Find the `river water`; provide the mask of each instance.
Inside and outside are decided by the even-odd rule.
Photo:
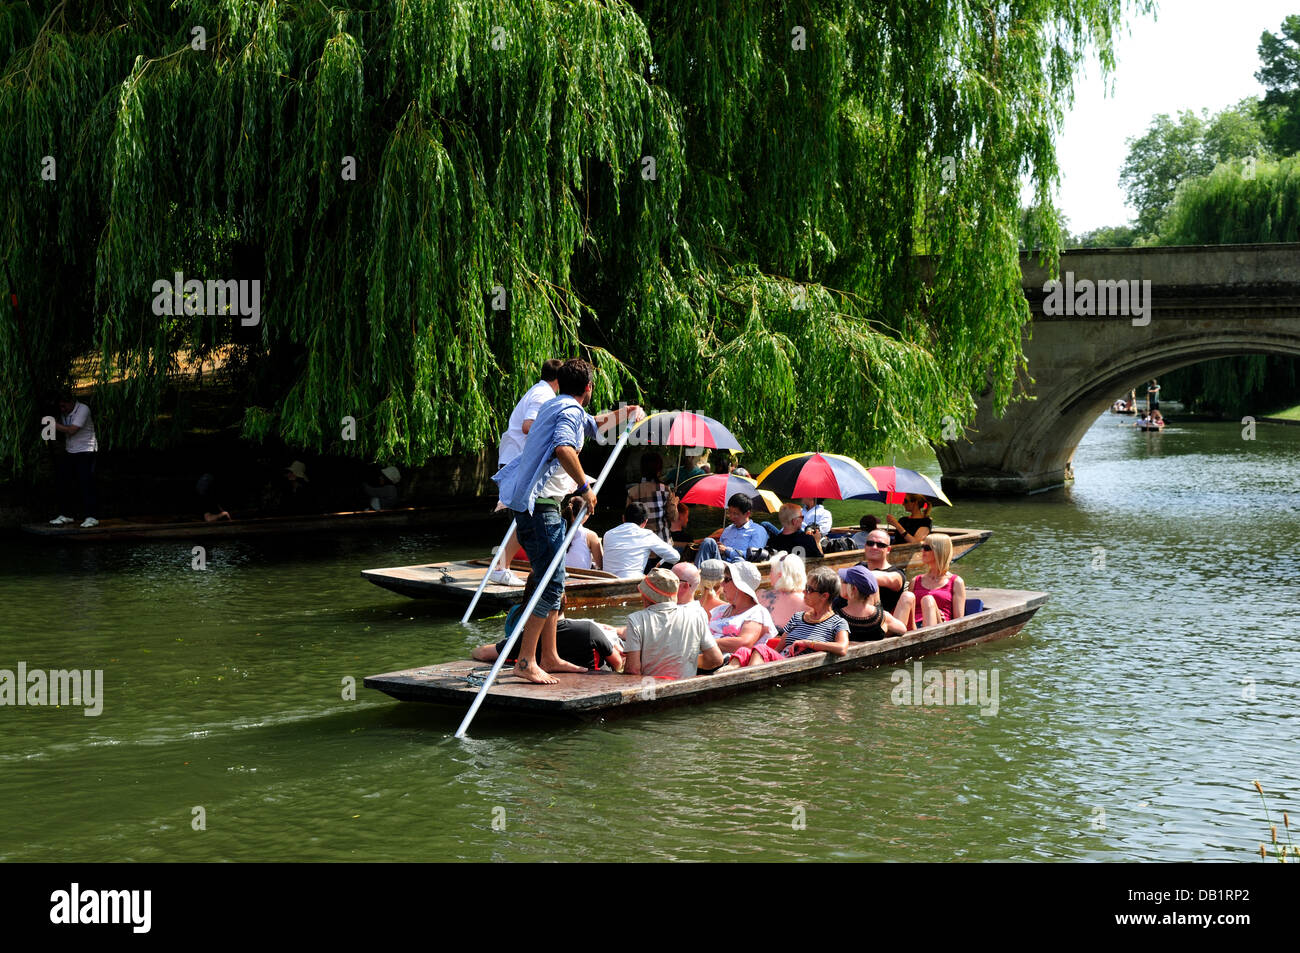
[[[464,629],[444,612],[368,585],[358,570],[464,555],[472,550],[452,534],[222,543],[208,548],[206,571],[193,570],[190,544],[60,546],[5,540],[0,555],[0,669],[103,669],[102,714],[88,718],[81,707],[0,707],[0,860],[826,860],[1255,860],[1268,831],[1254,779],[1265,787],[1274,813],[1300,806],[1300,632],[1293,603],[1300,566],[1299,428],[1260,425],[1253,442],[1234,424],[1183,424],[1149,437],[1104,416],[1087,434],[1075,458],[1077,481],[1071,490],[939,509],[939,523],[994,529],[993,539],[955,566],[971,585],[1046,590],[1052,599],[1018,636],[924,661],[998,676],[998,708],[894,705],[889,668],[607,723],[520,723],[482,714],[465,742],[450,738],[461,713],[395,701],[359,685],[365,675],[462,657],[472,645],[498,637],[499,619]],[[833,505],[840,522],[857,517],[862,505]],[[932,456],[904,462],[938,476]]]

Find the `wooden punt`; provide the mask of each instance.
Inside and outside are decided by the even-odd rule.
[[[585,717],[632,713],[697,702],[860,669],[900,663],[908,659],[1016,634],[1048,599],[1047,593],[997,589],[968,589],[968,598],[983,600],[984,610],[957,620],[875,642],[853,643],[845,657],[816,652],[777,662],[673,681],[610,673],[558,674],[559,685],[539,686],[522,681],[505,669],[484,700],[483,707],[516,714]],[[468,708],[490,666],[467,660],[426,666],[366,677],[363,685],[402,700]]]
[[[211,537],[227,538],[270,534],[295,535],[302,533],[363,531],[408,526],[436,520],[440,511],[430,507],[407,507],[380,511],[363,510],[306,515],[261,517],[210,522],[179,517],[140,517],[129,519],[102,519],[96,527],[83,529],[76,523],[59,526],[42,523],[22,524],[22,530],[35,536],[69,542],[111,541]]]
[[[409,597],[442,601],[461,610],[468,605],[488,566],[487,558],[364,570],[360,575],[376,585]],[[598,570],[566,569],[565,591],[568,607],[587,608],[615,605],[634,599],[639,578],[620,578]],[[476,609],[475,615],[493,615],[522,600],[523,589],[489,583],[485,588]],[[953,559],[959,559],[984,542],[992,535],[991,531],[959,528],[935,528],[953,537]],[[807,560],[810,566],[825,565],[838,569],[856,564],[863,559],[863,550],[858,548]],[[920,567],[920,543],[893,546],[890,556],[892,564],[917,571]],[[511,567],[522,576],[529,572],[527,563],[517,562]],[[758,563],[766,581],[768,562]]]

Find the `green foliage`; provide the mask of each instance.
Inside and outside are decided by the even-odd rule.
[[[580,353],[599,365],[598,402],[633,399],[712,412],[734,427],[756,457],[808,446],[869,456],[941,436],[945,417],[968,419],[979,391],[1005,405],[1023,363],[1018,233],[1021,174],[1033,183],[1035,206],[1048,210],[1057,171],[1053,140],[1079,61],[1091,49],[1108,70],[1123,0],[991,0],[944,5],[807,0],[785,4],[508,0],[211,0],[0,3],[1,258],[13,265],[29,321],[0,317],[0,363],[7,377],[36,383],[0,402],[0,458],[20,469],[38,443],[36,389],[65,375],[76,358],[95,355],[97,426],[115,448],[146,443],[179,360],[234,349],[249,440],[276,436],[298,447],[404,462],[489,446],[544,357]],[[262,281],[261,325],[243,330],[229,315],[155,316],[152,284],[180,270],[188,277]],[[43,155],[57,157],[57,180],[39,178]],[[357,441],[340,439],[342,417],[357,419]],[[1049,228],[1043,252],[1054,254],[1060,234]],[[204,49],[193,47],[195,25],[207,31]]]
[[[1254,76],[1266,89],[1263,108],[1270,145],[1279,156],[1300,152],[1300,15],[1290,15],[1283,22],[1279,34],[1263,32],[1258,49],[1262,67]]]
[[[1249,414],[1258,417],[1300,403],[1300,363],[1293,358],[1279,355],[1242,355],[1208,361],[1169,372],[1161,378],[1162,393],[1181,401],[1195,412],[1221,415],[1234,418]]]
[[[1074,236],[1066,243],[1067,247],[1132,247],[1135,243],[1139,236],[1137,230],[1131,226],[1103,226]]]
[[[1182,111],[1175,120],[1166,114],[1156,115],[1144,136],[1128,139],[1129,152],[1121,171],[1120,182],[1126,191],[1130,205],[1137,210],[1135,226],[1140,236],[1154,235],[1170,206],[1179,184],[1192,177],[1207,174],[1219,163],[1248,157],[1255,162],[1270,155],[1256,110],[1257,104],[1248,99],[1211,117],[1205,109],[1200,115],[1190,110]]]
[[[1247,165],[1240,162],[1219,165],[1210,175],[1189,179],[1181,185],[1154,242],[1161,245],[1254,243],[1300,241],[1300,155],[1277,161],[1263,161]]]

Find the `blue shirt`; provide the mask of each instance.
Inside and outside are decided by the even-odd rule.
[[[587,414],[575,398],[568,395],[559,395],[542,405],[529,431],[522,452],[493,477],[499,488],[499,499],[513,511],[532,513],[541,489],[561,465],[554,452],[558,447],[569,446],[580,451],[586,435],[597,436],[597,430],[594,418]]]
[[[766,546],[769,539],[769,535],[766,529],[750,520],[739,528],[730,523],[722,532],[719,541],[721,545],[737,550],[743,555],[751,548],[762,548]]]

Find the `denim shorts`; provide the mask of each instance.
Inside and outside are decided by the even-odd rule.
[[[525,511],[514,511],[517,539],[527,555],[534,573],[544,573],[554,556],[562,547],[565,534],[565,525],[556,506],[538,503],[531,515]],[[553,611],[559,611],[564,586],[565,574],[562,560],[554,575],[545,587],[533,611],[533,615],[544,619]]]

